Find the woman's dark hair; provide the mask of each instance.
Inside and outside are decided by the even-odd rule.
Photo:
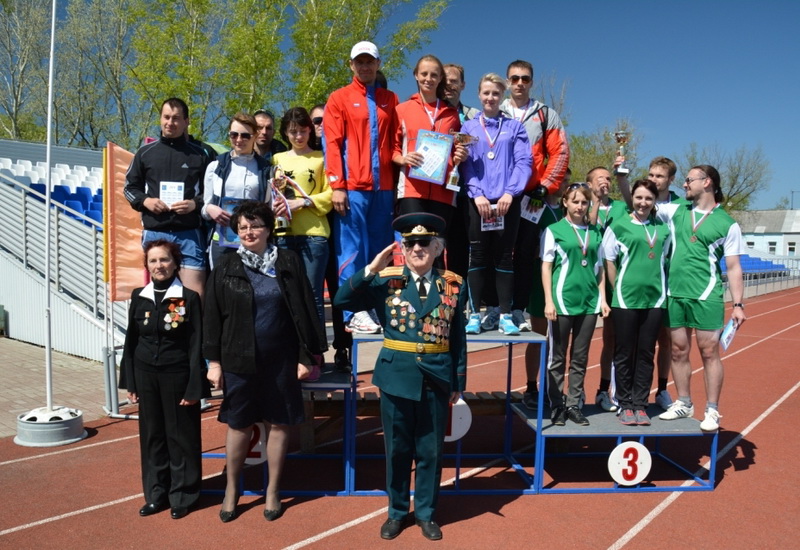
[[[179,270],[183,260],[181,250],[178,244],[162,239],[147,242],[143,245],[144,253],[144,265],[146,269],[148,267],[147,258],[150,250],[157,247],[162,247],[166,249],[172,258],[176,265],[176,274]]]
[[[416,76],[420,65],[424,61],[431,62],[437,65],[441,79],[436,89],[436,97],[440,100],[445,100],[446,78],[442,62],[434,55],[425,55],[419,59],[412,73]]]
[[[639,187],[643,187],[647,189],[647,191],[651,193],[656,200],[659,196],[658,189],[655,183],[647,179],[639,179],[634,182],[630,192],[632,202],[632,197],[635,192]],[[652,213],[657,212],[657,206],[654,202]]]
[[[272,241],[274,233],[275,217],[271,208],[267,203],[259,201],[249,200],[243,202],[234,210],[230,220],[230,226],[232,230],[238,233],[238,226],[242,218],[251,222],[255,221],[258,217],[264,223],[270,232],[268,242]]]
[[[719,173],[716,168],[710,165],[698,165],[693,167],[689,170],[701,170],[706,176],[712,180],[715,202],[720,203],[724,202],[724,195],[721,189],[721,178]]]
[[[308,144],[312,149],[316,149],[316,137],[312,120],[308,112],[304,107],[293,107],[286,112],[281,119],[280,132],[281,137],[286,143],[290,143],[287,133],[291,122],[301,127],[310,128]]]

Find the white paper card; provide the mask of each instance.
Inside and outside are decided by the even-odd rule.
[[[735,323],[733,319],[730,319],[728,323],[725,326],[721,334],[720,339],[720,343],[724,351],[726,351],[734,339],[737,328]]]
[[[169,208],[175,203],[184,200],[184,183],[176,181],[162,181],[160,184],[159,197]]]

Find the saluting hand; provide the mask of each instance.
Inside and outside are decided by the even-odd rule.
[[[388,266],[391,261],[394,248],[394,242],[377,254],[367,267],[370,273],[376,274],[378,273]]]

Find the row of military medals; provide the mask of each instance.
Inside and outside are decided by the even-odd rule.
[[[414,306],[407,301],[400,299],[401,289],[393,289],[389,288],[390,297],[387,301],[391,318],[388,324],[404,334],[407,330],[419,329],[417,335],[427,342],[440,344],[448,339],[448,320],[451,316],[456,303],[456,297],[439,294],[442,304],[427,314],[423,319],[419,319]]]

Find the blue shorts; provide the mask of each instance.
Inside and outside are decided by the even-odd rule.
[[[183,257],[181,268],[196,270],[206,270],[205,239],[205,235],[200,228],[167,232],[151,230],[144,230],[142,234],[142,246],[148,242],[161,239],[178,244],[181,250]]]

